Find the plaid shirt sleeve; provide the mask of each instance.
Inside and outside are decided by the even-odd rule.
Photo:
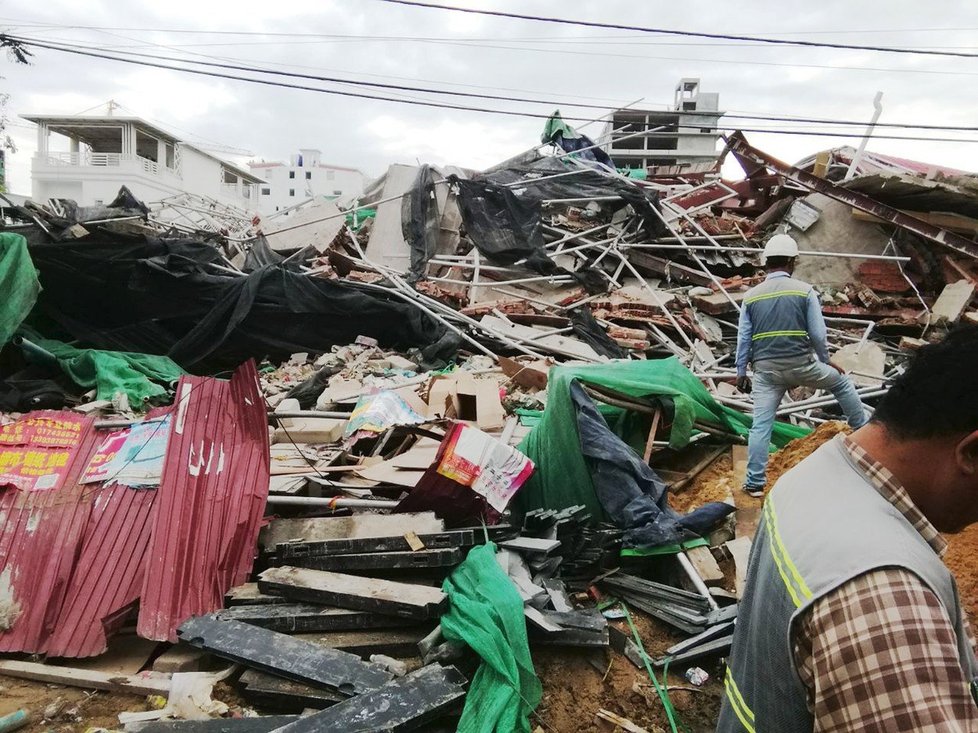
[[[845,584],[817,602],[798,620],[793,637],[796,666],[809,695],[809,707],[816,719],[814,733],[846,733],[859,730],[868,733],[893,733],[912,730],[918,733],[959,733],[978,731],[978,707],[971,698],[969,684],[959,664],[955,632],[937,596],[910,572],[896,567],[869,572]]]

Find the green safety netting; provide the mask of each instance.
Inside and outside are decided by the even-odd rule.
[[[175,382],[186,372],[168,357],[138,353],[77,348],[53,339],[31,338],[32,342],[55,357],[63,371],[78,385],[87,388],[97,387],[97,400],[111,400],[118,392],[124,392],[128,397],[130,406],[136,410],[142,410],[146,400],[168,394],[164,386]]]
[[[662,397],[671,399],[674,406],[674,417],[668,438],[671,448],[684,448],[695,431],[694,422],[698,421],[741,435],[747,435],[751,422],[750,417],[717,402],[695,375],[674,357],[660,360],[621,361],[598,365],[553,367],[549,372],[547,406],[540,421],[519,447],[535,464],[536,470],[514,499],[513,508],[520,513],[539,508],[558,509],[584,504],[596,521],[606,517],[595,492],[591,476],[580,451],[576,415],[570,396],[570,384],[574,380],[599,387],[604,387],[626,396],[639,398]],[[775,448],[808,434],[809,429],[777,422],[771,438]],[[624,438],[634,437],[623,435],[628,421],[609,419],[609,424]],[[624,410],[602,408],[602,412],[621,415]]]
[[[581,136],[577,132],[562,119],[559,111],[557,109],[545,123],[541,138],[541,143],[552,143],[559,135],[567,139],[575,139]]]
[[[37,274],[30,256],[26,238],[19,234],[4,232],[0,234],[0,347],[9,341],[33,307],[41,289]]]
[[[461,719],[457,730],[461,733],[530,733],[529,716],[541,700],[542,688],[534,670],[528,644],[523,601],[511,579],[505,574],[495,558],[496,547],[491,542],[474,548],[442,585],[450,604],[448,613],[441,618],[441,626],[446,639],[467,644],[483,660],[470,685]]]

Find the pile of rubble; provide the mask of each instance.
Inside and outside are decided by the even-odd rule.
[[[168,697],[156,710],[125,710],[119,721],[134,730],[202,729],[218,714],[221,730],[446,730],[479,714],[495,725],[553,724],[557,703],[533,672],[532,656],[549,647],[592,661],[626,660],[644,708],[603,700],[585,715],[633,730],[676,727],[680,712],[659,677],[684,673],[703,699],[693,718],[716,714],[722,657],[729,645],[757,510],[756,500],[726,493],[742,470],[752,397],[737,391],[733,363],[739,313],[745,291],[764,277],[758,252],[772,233],[789,230],[803,248],[797,273],[821,294],[834,362],[847,370],[870,407],[915,348],[962,319],[976,321],[978,184],[958,171],[918,170],[898,159],[830,150],[792,168],[755,149],[738,133],[726,145],[746,171],[742,182],[662,170],[636,180],[579,155],[535,150],[483,172],[394,165],[356,202],[312,202],[263,221],[186,198],[146,207],[125,191],[110,206],[87,210],[64,201],[4,209],[11,221],[0,236],[0,279],[13,295],[0,308],[0,514],[0,653],[0,675]],[[838,409],[832,396],[800,389],[781,406],[773,443],[831,432]],[[70,661],[145,643],[134,666],[109,675]],[[229,708],[217,691],[229,683],[237,690]]]

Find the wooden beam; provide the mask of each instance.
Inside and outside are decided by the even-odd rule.
[[[12,660],[0,660],[0,674],[18,678],[77,687],[140,695],[168,695],[170,690],[171,674],[147,672],[127,676],[91,670]]]

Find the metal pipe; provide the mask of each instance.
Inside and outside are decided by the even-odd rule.
[[[705,245],[685,245],[642,243],[626,243],[620,246],[624,248],[681,250],[686,249],[710,251],[754,253],[759,255],[763,252],[760,248],[748,247],[715,246]],[[910,257],[887,255],[879,255],[852,253],[824,252],[805,250],[799,251],[799,256],[810,256],[857,259],[903,262],[910,261]]]
[[[265,502],[270,505],[283,505],[315,507],[327,507],[331,509],[346,508],[360,508],[395,509],[400,502],[396,500],[360,499],[337,497],[330,498],[324,497],[306,497],[269,495]]]
[[[688,557],[683,550],[675,554],[679,562],[685,572],[698,592],[705,597],[710,607],[714,611],[720,610],[716,601],[712,596],[704,582],[695,569]]]
[[[333,419],[348,419],[352,413],[347,412],[331,411],[315,411],[305,410],[276,412],[275,410],[269,410],[268,413],[269,418],[310,418]]]

